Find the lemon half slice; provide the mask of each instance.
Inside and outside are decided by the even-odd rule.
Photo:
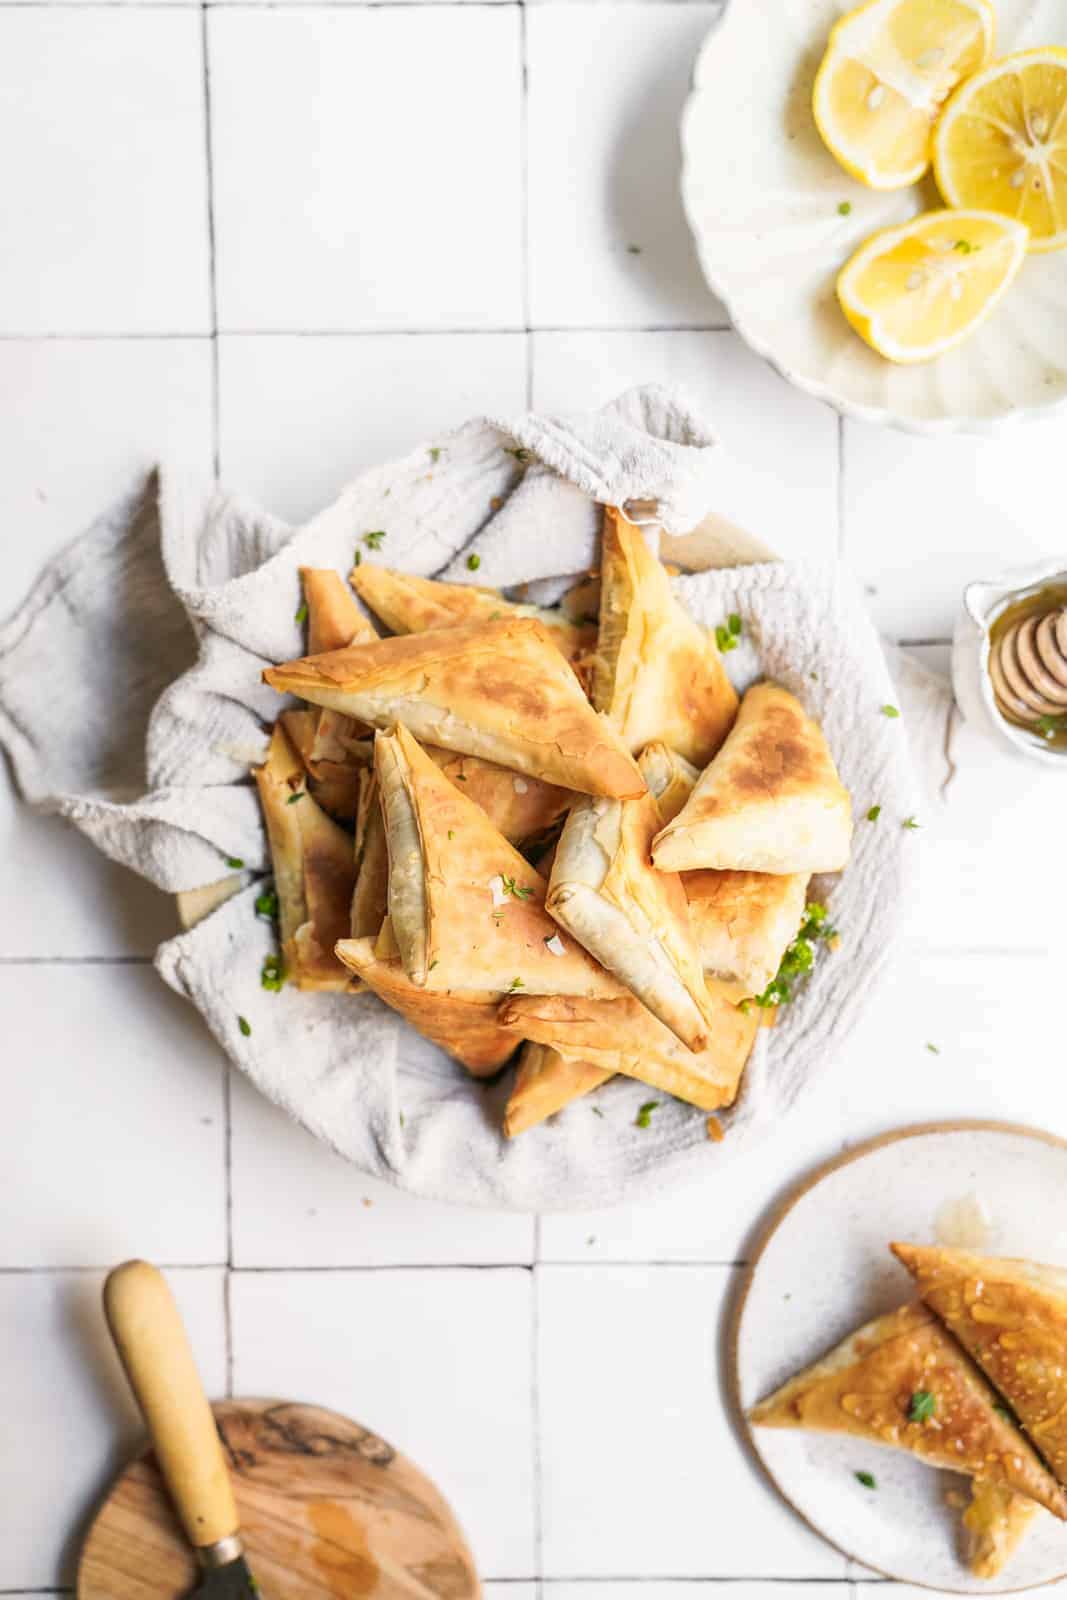
[[[997,213],[971,210],[924,213],[907,224],[879,231],[864,243],[843,269],[837,281],[838,298],[847,320],[865,341],[887,359],[903,364],[933,359],[963,340],[989,315],[1016,276],[1026,256],[1029,237],[1026,227]]]
[[[876,190],[904,187],[918,180],[930,164],[931,130],[945,100],[962,79],[984,66],[993,48],[994,16],[990,0],[869,0],[835,24],[815,81],[812,104],[816,124],[827,147],[850,174]]]
[[[934,137],[935,176],[944,199],[949,205],[993,210],[1027,224],[1031,234],[1030,249],[1039,253],[1067,247],[1067,49],[1050,47],[1022,52],[995,63],[959,88],[946,107]]]

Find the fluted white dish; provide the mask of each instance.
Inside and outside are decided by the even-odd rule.
[[[874,192],[848,176],[822,143],[810,105],[814,78],[833,23],[853,5],[847,0],[730,0],[703,45],[682,124],[682,195],[706,278],[743,339],[794,385],[852,417],[921,432],[984,431],[1067,402],[1067,251],[1029,257],[1003,302],[969,340],[931,363],[896,366],[869,349],[847,325],[833,290],[839,268],[872,232],[942,204],[931,178],[901,192]],[[1041,44],[1067,46],[1067,4],[1062,0],[996,0],[998,56]]]

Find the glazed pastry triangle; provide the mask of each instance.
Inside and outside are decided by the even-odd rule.
[[[563,993],[607,996],[621,994],[621,986],[576,943],[560,932],[545,910],[546,882],[495,828],[481,810],[437,768],[402,724],[393,734],[378,734],[375,756],[389,855],[389,914],[404,966],[415,986],[435,991],[463,988],[489,992]]]
[[[589,707],[576,677],[538,622],[520,618],[385,639],[267,669],[263,678],[279,691],[292,693],[384,729],[401,721],[422,741],[486,759],[555,785],[584,792],[625,796],[640,794],[645,786],[636,765],[610,726]]]
[[[1003,1485],[976,1478],[971,1484],[971,1499],[962,1516],[964,1535],[964,1557],[971,1572],[977,1577],[987,1580],[998,1576],[1025,1536],[1034,1517],[1040,1514],[1040,1507],[1032,1500]]]
[[[985,1372],[1061,1483],[1067,1484],[1067,1271],[1022,1260],[993,1257],[952,1249],[895,1243],[890,1248],[912,1275],[920,1296]]]
[[[1013,1422],[997,1408],[997,1394],[930,1310],[916,1302],[866,1324],[814,1365],[798,1375],[748,1413],[753,1425],[840,1433],[907,1451],[930,1465],[964,1473],[1031,1498],[1061,1518],[1067,1519],[1067,1497]]]
[[[839,778],[821,729],[806,713],[798,700],[778,685],[763,682],[748,691],[727,741],[701,776],[686,806],[655,840],[652,857],[663,870],[739,869],[782,874],[838,871],[849,858],[852,827],[850,797]]]
[[[498,590],[461,584],[452,584],[402,573],[363,561],[351,572],[351,581],[358,594],[392,632],[400,634],[417,633],[473,622],[491,621],[503,618],[532,618],[542,623],[557,648],[572,662],[591,646],[596,634],[595,628],[573,622],[559,612],[507,601]]]
[[[658,740],[702,768],[722,744],[736,716],[739,699],[727,676],[714,637],[695,623],[674,597],[667,572],[647,544],[640,528],[628,522],[619,510],[608,506],[604,511],[598,641],[592,660],[592,699],[597,710],[606,714],[633,753]]]

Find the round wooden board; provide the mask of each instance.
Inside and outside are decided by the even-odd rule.
[[[1029,1126],[998,1121],[963,1119],[904,1127],[870,1140],[825,1163],[797,1186],[773,1212],[757,1243],[734,1308],[729,1338],[729,1386],[752,1451],[780,1496],[816,1532],[852,1560],[885,1577],[942,1593],[1014,1594],[1067,1578],[1067,1530],[1044,1513],[997,1579],[976,1580],[955,1556],[959,1513],[946,1507],[937,1485],[954,1480],[900,1453],[872,1445],[873,1466],[848,1439],[842,1449],[834,1436],[750,1429],[745,1411],[759,1396],[777,1387],[789,1371],[754,1379],[753,1344],[766,1344],[790,1370],[801,1370],[856,1326],[908,1299],[910,1282],[888,1255],[889,1237],[922,1237],[939,1205],[973,1187],[993,1198],[1006,1186],[1001,1228],[979,1251],[994,1255],[1026,1255],[1067,1265],[1067,1235],[1045,1193],[1048,1175],[1026,1151],[1045,1146],[1058,1164],[1059,1181],[1067,1184],[1067,1140]],[[934,1147],[943,1136],[1002,1137],[1014,1148],[1014,1166],[983,1149],[940,1164]],[[876,1497],[860,1491],[847,1501],[856,1465],[874,1470],[880,1491]],[[888,1541],[868,1524],[877,1506],[891,1526]],[[813,1345],[794,1354],[789,1347],[806,1320],[815,1324],[799,1336]],[[890,1167],[875,1178],[870,1158],[889,1156]],[[903,1156],[900,1171],[892,1170],[894,1150]],[[917,1173],[908,1147],[921,1156]]]
[[[233,1400],[213,1406],[231,1472],[250,1567],[267,1600],[430,1600],[478,1600],[481,1591],[470,1550],[447,1503],[423,1474],[382,1439],[344,1417],[324,1409],[279,1401]],[[132,1462],[114,1483],[89,1531],[78,1570],[77,1600],[174,1600],[189,1594],[198,1577],[196,1561],[180,1530],[151,1453]]]

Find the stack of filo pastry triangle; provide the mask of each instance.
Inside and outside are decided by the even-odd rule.
[[[889,1247],[914,1278],[919,1299],[869,1323],[753,1408],[748,1417],[753,1425],[832,1432],[903,1450],[927,1463],[970,1476],[973,1490],[962,1516],[964,1558],[976,1577],[997,1577],[1042,1508],[1067,1522],[1067,1271],[1025,1261],[984,1256],[955,1249],[895,1243]]]
[[[714,636],[687,615],[641,529],[610,507],[604,513],[601,566],[551,611],[472,585],[442,583],[358,559],[347,585],[337,572],[302,571],[310,654],[266,670],[265,682],[292,699],[275,727],[267,760],[256,772],[271,847],[284,973],[299,989],[370,990],[479,1077],[492,1074],[519,1051],[504,1127],[510,1137],[536,1125],[620,1073],[710,1113],[734,1102],[760,1021],[747,999],[767,988],[802,923],[810,874],[839,871],[848,860],[852,810],[820,729],[784,687],[760,683],[738,701]]]

